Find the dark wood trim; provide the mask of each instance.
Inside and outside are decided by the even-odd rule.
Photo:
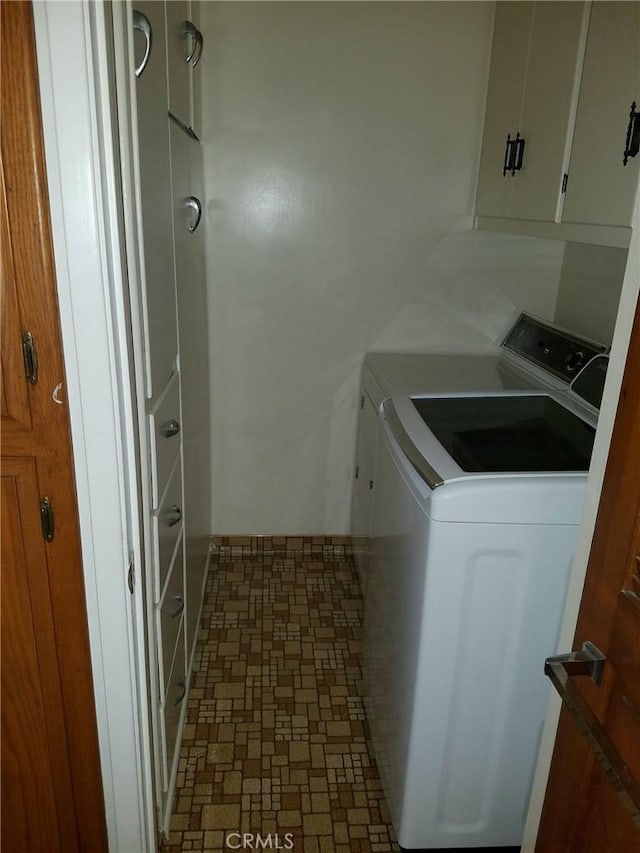
[[[108,848],[96,718],[69,419],[67,406],[52,403],[52,390],[60,383],[65,383],[42,132],[32,6],[27,2],[2,2],[1,7],[1,36],[2,158],[6,189],[8,218],[21,325],[33,332],[39,348],[40,374],[38,384],[28,388],[33,429],[3,433],[3,455],[34,457],[39,490],[50,497],[56,512],[56,533],[54,541],[45,544],[59,683],[65,721],[66,739],[75,812],[78,849],[98,853]]]
[[[590,553],[580,612],[572,648],[579,649],[588,639],[606,654],[610,646],[618,597],[630,578],[632,540],[640,508],[640,301],[636,306],[635,316],[600,500],[594,537]],[[567,710],[562,708],[536,847],[536,853],[567,853],[582,850],[580,836],[584,819],[584,808],[596,787],[607,798],[615,799],[602,780],[593,752]],[[587,679],[580,680],[580,691],[603,724],[614,685],[615,670],[607,666],[602,684],[599,688]],[[637,844],[624,850],[640,850],[640,835],[636,835]],[[620,848],[613,846],[600,853],[613,853]],[[620,805],[621,822],[626,824]],[[634,837],[634,830],[629,828],[630,837]],[[568,788],[567,779],[573,780]]]

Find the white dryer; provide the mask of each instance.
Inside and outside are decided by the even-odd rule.
[[[398,841],[404,850],[498,847],[519,850],[549,690],[543,671],[544,658],[555,653],[567,582],[575,545],[606,364],[602,349],[523,315],[505,343],[534,368],[530,388],[390,397],[380,407],[381,427],[373,508],[373,542],[365,610],[365,697],[374,748]],[[567,380],[579,372],[571,390]]]

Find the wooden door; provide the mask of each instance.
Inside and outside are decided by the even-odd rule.
[[[2,850],[7,852],[106,851],[107,843],[74,480],[48,208],[31,3],[1,3],[1,103],[0,218],[2,249],[1,423],[2,427],[1,514],[2,529],[1,666]],[[55,528],[49,542],[43,534],[41,503],[46,496],[55,514]],[[37,350],[38,367],[23,358],[23,337],[29,332]]]
[[[626,791],[619,793],[596,757],[587,737],[582,734],[576,721],[564,707],[561,715],[536,849],[536,853],[637,853],[640,848],[640,310],[637,309],[603,487],[573,649],[580,649],[585,641],[591,641],[607,658],[601,685],[597,686],[589,677],[572,678],[570,683],[594,714],[626,768]]]

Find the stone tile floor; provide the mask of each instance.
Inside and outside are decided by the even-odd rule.
[[[221,548],[210,573],[179,766],[175,809],[163,851],[211,851],[280,849],[303,853],[381,853],[400,850],[394,841],[378,773],[368,742],[368,733],[360,690],[362,598],[354,564],[343,547],[306,539],[293,549],[260,550],[251,547]]]

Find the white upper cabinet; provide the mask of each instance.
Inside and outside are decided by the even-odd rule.
[[[632,102],[640,111],[640,2],[595,2],[592,8],[570,165],[566,197],[562,218],[562,222],[630,227],[637,193],[640,164],[640,156],[629,157],[625,166],[623,160]]]
[[[629,156],[626,166],[623,161],[632,103],[640,104],[640,2],[558,2],[553,0],[535,3],[497,2],[476,206],[477,227],[523,234],[628,247],[632,215],[637,195],[640,157]]]
[[[514,176],[508,175],[514,186],[511,214],[514,218],[547,221],[557,220],[562,189],[563,177],[568,161],[571,136],[574,124],[581,66],[588,16],[587,4],[580,2],[541,2],[535,4],[526,80],[519,131],[526,141],[522,170]]]
[[[526,78],[526,68],[535,6],[534,2],[498,2],[496,6],[492,52],[478,184],[476,210],[477,216],[504,217],[510,214],[514,182],[510,175],[503,177],[504,155],[508,133],[515,137],[520,124],[523,94]]]
[[[192,14],[197,12],[197,4],[188,3],[187,0],[173,0],[166,5],[167,50],[169,85],[169,112],[185,126],[197,132],[195,125],[200,123],[196,114],[196,106],[199,99],[199,88],[195,93],[196,83],[199,78],[199,64],[204,46],[202,34]]]
[[[547,221],[555,221],[557,215],[574,116],[586,22],[585,3],[561,2],[521,3],[499,2],[497,6],[476,209],[477,216],[503,217]],[[508,169],[511,156],[517,169]]]

